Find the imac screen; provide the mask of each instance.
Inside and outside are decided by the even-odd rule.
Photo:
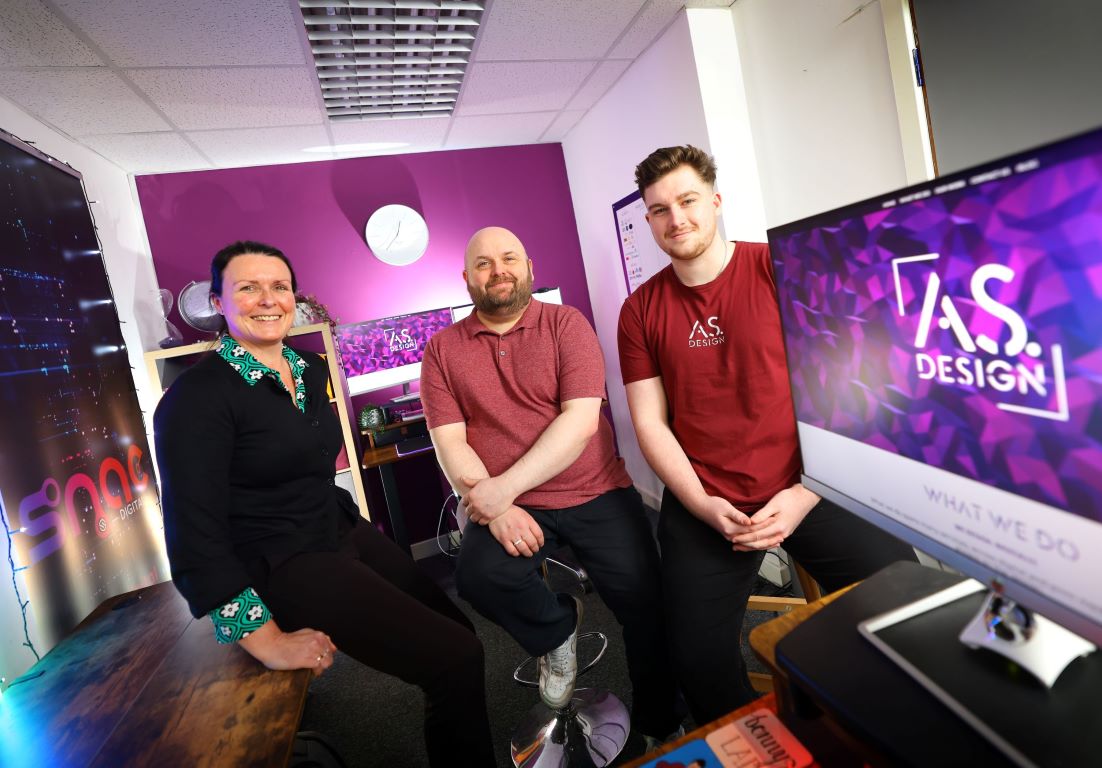
[[[350,395],[355,395],[416,380],[420,377],[420,364],[428,340],[436,333],[452,323],[452,313],[450,307],[338,326],[336,330],[336,338]]]
[[[1102,131],[1095,131],[769,231],[806,480],[810,487],[988,585],[999,581],[1007,594],[1091,640],[1102,643],[1102,405]]]

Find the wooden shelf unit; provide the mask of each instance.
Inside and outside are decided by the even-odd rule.
[[[308,337],[315,334],[320,338],[325,352],[319,352],[325,359],[329,372],[329,401],[335,407],[341,426],[343,441],[343,455],[347,464],[336,472],[337,484],[351,492],[364,519],[371,520],[359,464],[361,455],[351,416],[352,410],[330,327],[325,322],[292,328],[287,337]],[[150,380],[159,398],[176,377],[199,356],[214,349],[215,341],[204,341],[173,348],[146,352],[144,356]]]

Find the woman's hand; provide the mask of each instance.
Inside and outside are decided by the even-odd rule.
[[[332,665],[336,647],[325,633],[307,628],[288,633],[282,632],[274,620],[270,620],[260,628],[241,640],[239,644],[251,655],[268,668],[274,670],[312,669],[316,677]]]

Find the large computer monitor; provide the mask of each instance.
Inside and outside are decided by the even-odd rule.
[[[419,379],[423,354],[429,339],[436,333],[452,323],[452,308],[443,308],[337,326],[335,334],[349,393],[353,396],[376,390],[407,383]]]
[[[801,447],[805,485],[1095,644],[1102,643],[1102,308],[1102,134],[1099,130],[769,230]],[[988,616],[992,633],[1002,633],[999,616]]]

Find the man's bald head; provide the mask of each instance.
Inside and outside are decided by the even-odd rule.
[[[533,276],[530,260],[519,238],[511,231],[501,227],[491,226],[479,230],[471,237],[466,248],[463,273],[472,301],[480,312],[488,316],[500,317],[512,315],[524,309],[530,302]]]
[[[515,252],[524,260],[528,258],[523,245],[517,236],[505,227],[491,226],[479,230],[469,239],[465,252],[465,269],[470,269],[473,259],[481,254]]]

